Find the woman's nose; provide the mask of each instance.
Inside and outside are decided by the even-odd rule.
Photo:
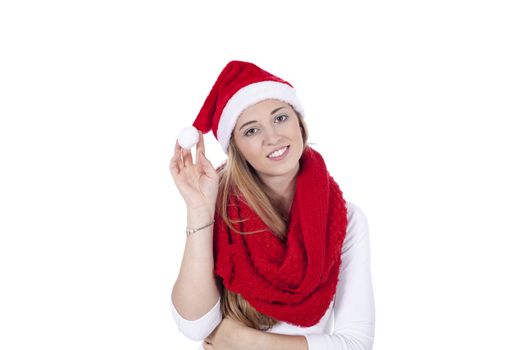
[[[270,127],[272,128],[267,128],[265,134],[265,142],[266,144],[271,145],[278,144],[280,137],[278,130],[274,129],[276,128]]]

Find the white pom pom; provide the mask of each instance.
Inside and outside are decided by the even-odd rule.
[[[199,134],[197,129],[193,126],[189,126],[181,130],[178,137],[178,142],[181,147],[187,149],[189,149],[198,143],[199,138]]]

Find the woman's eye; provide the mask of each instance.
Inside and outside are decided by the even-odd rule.
[[[288,116],[286,115],[280,115],[276,117],[275,116],[275,121],[279,122],[283,122],[288,119]]]
[[[256,130],[255,128],[251,128],[247,130],[244,133],[245,136],[250,136],[254,134],[255,134]]]

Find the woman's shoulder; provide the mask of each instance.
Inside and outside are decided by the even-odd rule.
[[[366,215],[364,211],[361,207],[354,203],[349,201],[346,201],[348,224],[344,245],[347,246],[353,245],[355,243],[368,236],[368,220]]]
[[[350,225],[353,221],[354,225],[356,224],[363,223],[367,223],[367,217],[363,209],[359,206],[353,202],[349,201],[346,201],[347,215],[349,223]]]

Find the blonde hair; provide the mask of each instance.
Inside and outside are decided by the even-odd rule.
[[[250,234],[256,232],[239,232],[232,224],[236,222],[228,217],[228,199],[230,194],[237,195],[241,194],[244,201],[261,219],[276,236],[282,239],[286,236],[288,221],[288,213],[280,212],[275,204],[267,194],[267,187],[261,180],[254,169],[240,153],[232,136],[228,150],[228,160],[218,169],[220,178],[219,183],[219,191],[217,201],[217,211],[228,227],[238,234]],[[224,317],[229,317],[238,321],[249,327],[260,330],[267,330],[277,323],[278,321],[257,311],[239,294],[232,292],[222,286],[221,299],[221,311]],[[298,120],[303,140],[303,151],[307,146],[308,132],[302,116],[294,110]]]

